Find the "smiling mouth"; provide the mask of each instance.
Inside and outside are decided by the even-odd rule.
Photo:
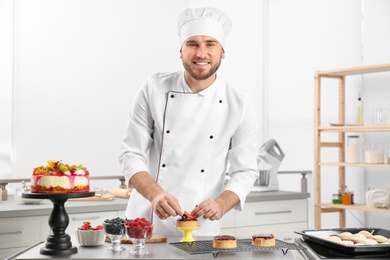
[[[192,62],[196,65],[203,66],[210,64],[210,62],[205,62],[201,61],[203,62]]]

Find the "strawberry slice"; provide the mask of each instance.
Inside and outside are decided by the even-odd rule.
[[[185,211],[184,210],[184,214],[182,214],[186,217],[191,220],[195,220],[196,218],[192,215],[189,213]]]

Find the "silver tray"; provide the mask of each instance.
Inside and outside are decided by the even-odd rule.
[[[375,253],[390,252],[390,244],[386,244],[354,246],[348,246],[338,243],[334,242],[318,237],[320,235],[338,235],[344,232],[350,232],[353,234],[357,233],[363,230],[365,230],[375,235],[381,235],[390,238],[390,230],[388,230],[377,228],[372,228],[368,227],[366,228],[347,228],[327,229],[309,230],[299,231],[301,232],[295,231],[296,234],[300,234],[305,241],[310,241],[314,243],[318,244],[331,250],[336,250],[357,255],[362,255]]]

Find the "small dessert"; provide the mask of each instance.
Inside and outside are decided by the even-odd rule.
[[[193,227],[197,227],[199,226],[196,218],[189,213],[185,211],[184,212],[183,216],[179,219],[177,220],[176,225],[177,228]]]
[[[237,246],[237,240],[234,236],[226,235],[217,235],[219,236],[215,236],[213,240],[213,247],[216,248],[220,248],[224,249],[229,248],[236,248]]]
[[[71,165],[65,164],[60,161],[49,160],[47,163],[47,166],[39,166],[33,169],[33,173],[31,179],[31,193],[72,193],[89,192],[90,188],[90,178],[88,170],[82,165]]]
[[[252,245],[255,246],[262,246],[266,247],[271,246],[275,246],[276,242],[276,240],[273,234],[257,234],[252,236]]]
[[[335,236],[330,236],[328,239],[329,241],[337,243],[341,243],[342,241],[340,237],[333,235]]]
[[[350,232],[342,232],[344,233],[340,233],[338,236],[343,240],[349,240],[352,235],[352,233]]]
[[[377,241],[371,238],[368,238],[362,241],[362,243],[366,245],[377,245],[378,243]]]
[[[355,243],[363,243],[363,241],[367,239],[364,235],[357,233],[355,234],[354,234],[350,237],[351,238],[349,239]]]
[[[365,236],[367,238],[372,238],[373,236],[371,233],[365,230],[363,230],[358,233],[361,234]]]
[[[378,243],[382,243],[386,242],[388,238],[384,236],[380,235],[376,235],[372,236],[372,239],[378,242]]]
[[[345,246],[354,246],[354,242],[353,242],[349,240],[344,240],[339,243]]]

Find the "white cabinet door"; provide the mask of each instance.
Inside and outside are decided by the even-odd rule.
[[[275,201],[255,202],[247,203],[244,208],[244,210],[240,212],[236,212],[236,227],[256,226],[269,224],[269,225],[281,223],[293,223],[298,222],[307,221],[307,204],[306,200],[285,200],[281,201]]]
[[[41,217],[20,217],[18,218],[2,218],[0,225],[0,249],[17,247],[28,246],[40,240],[40,233]]]

